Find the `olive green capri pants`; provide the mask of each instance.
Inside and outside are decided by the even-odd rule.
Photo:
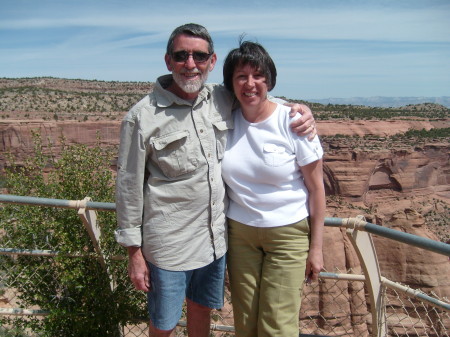
[[[261,228],[245,225],[229,218],[229,246],[227,259],[235,326],[237,337],[277,337],[299,337],[299,313],[301,302],[302,288],[305,275],[306,261],[309,249],[309,228],[308,219],[306,218],[296,223],[279,227]]]

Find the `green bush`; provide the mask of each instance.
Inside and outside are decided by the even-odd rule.
[[[101,249],[106,258],[106,268],[101,264],[90,239],[76,210],[50,207],[6,205],[0,209],[0,243],[0,247],[57,251],[57,257],[16,256],[15,258],[3,256],[0,262],[0,274],[8,275],[4,286],[16,289],[20,305],[24,308],[39,308],[51,313],[43,318],[0,320],[0,326],[7,325],[39,332],[39,336],[120,336],[120,327],[136,318],[145,316],[145,296],[133,290],[126,271],[126,260],[117,261],[113,256],[125,255],[125,251],[114,241],[113,234],[116,224],[114,212],[101,211],[96,218],[102,229]],[[35,133],[34,138],[34,155],[19,167],[11,155],[4,179],[8,192],[15,195],[74,200],[80,200],[88,196],[94,201],[114,202],[114,176],[111,167],[113,153],[101,147],[99,140],[95,147],[89,148],[84,145],[66,145],[62,138],[62,148],[57,157],[52,146],[43,146],[41,138]]]

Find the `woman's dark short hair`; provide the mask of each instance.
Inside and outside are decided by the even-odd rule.
[[[208,53],[214,53],[214,47],[212,39],[209,33],[206,28],[198,24],[193,23],[189,23],[178,27],[172,32],[170,36],[167,45],[166,52],[169,56],[173,53],[173,49],[174,39],[178,36],[184,34],[200,38],[208,42]]]
[[[224,85],[229,91],[233,92],[233,76],[235,69],[239,66],[249,65],[256,69],[264,75],[267,81],[268,91],[272,90],[275,86],[277,73],[275,65],[272,59],[266,50],[259,43],[248,41],[242,41],[242,38],[239,43],[239,47],[230,51],[225,60],[223,70]]]

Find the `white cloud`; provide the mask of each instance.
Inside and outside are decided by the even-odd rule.
[[[301,2],[275,9],[271,7],[259,7],[250,11],[241,4],[242,10],[233,6],[226,6],[207,12],[195,9],[174,11],[155,4],[152,11],[148,11],[146,6],[135,6],[131,5],[115,11],[108,10],[85,13],[82,6],[77,10],[54,14],[51,9],[40,17],[9,18],[5,17],[0,22],[0,29],[34,29],[76,27],[81,28],[112,28],[125,31],[146,33],[150,32],[167,33],[176,26],[187,21],[194,21],[203,24],[212,32],[220,32],[233,35],[245,32],[261,36],[274,37],[329,40],[333,39],[403,41],[441,41],[450,42],[450,23],[448,19],[450,12],[450,5],[437,7],[404,9],[400,8],[375,8],[329,7],[303,8]]]
[[[275,60],[280,73],[280,80],[276,90],[288,97],[298,97],[307,93],[309,97],[337,96],[352,92],[345,96],[370,95],[410,91],[410,95],[419,95],[425,91],[435,91],[436,95],[450,91],[448,76],[450,53],[450,4],[447,0],[400,0],[392,1],[376,0],[316,1],[310,0],[284,1],[282,6],[274,6],[270,0],[226,1],[207,0],[196,3],[188,3],[175,0],[170,2],[155,2],[147,0],[77,0],[43,0],[37,1],[3,0],[0,15],[0,33],[2,37],[0,48],[0,62],[8,72],[1,76],[26,76],[25,69],[35,76],[43,75],[120,80],[152,80],[166,71],[163,59],[166,41],[173,28],[187,22],[197,22],[206,26],[214,38],[219,61],[210,78],[217,83],[222,80],[221,65],[228,50],[236,46],[238,36],[245,31],[250,39],[257,39],[267,48]]]

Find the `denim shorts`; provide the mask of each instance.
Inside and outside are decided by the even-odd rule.
[[[223,307],[224,301],[224,286],[226,259],[224,256],[206,266],[201,268],[187,271],[170,271],[159,268],[148,262],[150,272],[151,290],[147,293],[148,301],[148,308],[150,319],[154,327],[161,330],[169,330],[173,329],[181,318],[183,301],[187,298],[194,302],[212,309],[219,309]]]

